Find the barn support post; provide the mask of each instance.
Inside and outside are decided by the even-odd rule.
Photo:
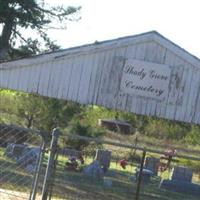
[[[42,192],[42,200],[47,200],[49,194],[49,190],[51,185],[51,178],[53,173],[54,165],[55,157],[56,159],[57,145],[58,139],[60,135],[60,131],[56,128],[54,128],[52,134],[52,138],[50,148],[48,159],[47,167],[44,180]]]
[[[146,150],[144,150],[142,155],[141,166],[140,164],[140,169],[137,182],[136,195],[136,196],[135,200],[139,200],[140,192],[141,185],[143,172],[144,165],[146,154]]]

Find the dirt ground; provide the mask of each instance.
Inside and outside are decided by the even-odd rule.
[[[3,189],[0,188],[0,200],[27,200],[29,199],[29,195],[28,193],[16,191]],[[41,200],[41,196],[39,195],[37,195],[36,200]]]
[[[23,200],[28,199],[29,195],[26,193],[15,191],[10,190],[0,189],[0,200]]]
[[[11,190],[1,189],[0,187],[0,200],[28,200],[29,198],[29,194],[24,192],[20,192]],[[36,200],[41,200],[41,196],[39,195],[37,195]],[[53,200],[60,200],[57,198],[53,198]]]

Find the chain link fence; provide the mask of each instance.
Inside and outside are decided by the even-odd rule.
[[[38,186],[39,175],[41,174],[42,163],[44,158],[45,143],[43,138],[39,132],[29,130],[13,126],[4,125],[0,125],[0,200],[12,200],[35,199],[39,199],[39,196],[37,197],[36,193]]]
[[[173,149],[168,149],[164,151],[145,149],[131,145],[127,145],[120,143],[115,143],[92,138],[77,136],[65,136],[57,134],[51,149],[49,166],[52,167],[47,171],[46,188],[43,189],[44,199],[49,199],[86,200],[108,200],[113,199],[117,200],[134,199],[151,200],[155,199],[162,200],[196,200],[200,199],[200,160],[198,157],[181,154]]]
[[[60,133],[57,129],[53,129],[51,144],[45,136],[48,134],[12,126],[0,125],[0,200],[20,200],[27,199],[32,200],[36,199],[47,200],[53,199],[80,200],[108,200],[112,199],[119,200],[139,199],[146,200],[156,199],[161,200],[200,200],[200,163],[199,152],[185,152],[173,149],[159,150],[143,148],[139,146],[111,142],[98,139],[65,134]]]

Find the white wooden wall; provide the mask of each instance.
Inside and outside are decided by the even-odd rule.
[[[154,116],[168,119],[200,124],[200,61],[158,34],[154,32],[115,40],[93,45],[78,47],[55,53],[43,55],[21,60],[4,63],[0,64],[0,88],[7,88],[32,93],[36,93],[40,95],[69,100],[85,104],[93,104],[102,105],[106,107],[131,112],[138,114]],[[119,89],[125,59],[131,58],[150,62],[169,65],[171,69],[171,75],[168,96],[164,101],[160,101],[153,99],[121,93]]]

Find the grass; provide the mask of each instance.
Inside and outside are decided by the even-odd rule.
[[[105,185],[102,179],[96,180],[89,178],[85,176],[80,172],[69,171],[65,169],[65,163],[67,159],[65,156],[59,156],[56,170],[54,179],[53,190],[53,194],[54,198],[72,200],[72,199],[89,200],[110,200],[114,199],[117,200],[134,199],[136,191],[136,183],[129,180],[129,177],[134,174],[137,165],[136,162],[133,166],[129,165],[124,171],[115,161],[111,162],[110,168],[108,172],[105,177],[108,179],[112,180],[112,187],[105,186]],[[18,191],[24,191],[29,192],[32,180],[32,176],[24,171],[25,170],[19,168],[12,159],[10,159],[4,156],[5,148],[0,148],[0,174],[7,177],[4,182],[0,182],[0,187],[4,189],[8,189]],[[166,172],[162,174],[162,177],[158,176],[153,177],[150,184],[142,185],[141,191],[141,195],[140,199],[145,200],[157,199],[158,200],[199,200],[199,197],[194,197],[190,195],[177,193],[162,189],[159,188],[161,178],[168,178],[170,173]],[[85,164],[86,165],[90,164],[93,160],[91,157],[87,157]],[[43,167],[43,173],[46,171]],[[41,181],[40,185],[43,183]]]
[[[135,166],[127,166],[126,170],[122,170],[115,162],[111,162],[109,173],[105,176],[112,181],[112,187],[108,187],[104,185],[103,180],[94,180],[84,176],[83,173],[64,170],[64,164],[67,157],[59,156],[56,174],[55,177],[55,183],[53,191],[54,195],[63,199],[79,199],[83,200],[90,199],[97,199],[108,200],[112,199],[119,200],[130,199],[134,199],[136,191],[136,183],[129,181],[130,174],[132,176],[135,169]],[[190,195],[183,194],[167,191],[169,190],[160,189],[159,186],[161,179],[161,177],[156,176],[152,178],[152,179],[150,184],[142,186],[141,195],[141,199],[146,200],[154,199],[163,200],[198,200],[200,197],[194,197]],[[92,162],[92,158],[86,160],[86,165]],[[167,172],[161,175],[164,177],[169,176]]]
[[[58,196],[62,196],[63,199],[103,199],[107,200],[110,199],[128,199],[129,194],[135,195],[134,194],[133,186],[132,184],[128,182],[127,173],[119,170],[115,170],[111,169],[109,173],[113,175],[107,176],[112,180],[113,184],[113,187],[108,187],[110,188],[105,187],[103,183],[103,180],[96,180],[86,177],[81,173],[79,172],[75,172],[64,170],[64,165],[63,158],[59,159],[59,164],[56,173],[55,180],[54,195]],[[91,162],[90,158],[87,162]]]
[[[29,191],[31,186],[32,180],[32,175],[29,174],[24,170],[18,166],[16,164],[14,160],[4,156],[4,152],[5,150],[4,148],[0,148],[0,185],[1,189],[6,189],[19,191],[24,192]]]
[[[135,141],[137,136],[137,146],[138,146],[155,150],[159,150],[163,151],[167,148],[172,147],[179,150],[177,151],[182,154],[185,154],[185,149],[187,155],[187,151],[191,151],[193,155],[198,155],[200,151],[200,145],[191,145],[187,144],[184,142],[179,142],[178,140],[162,139],[157,138],[148,136],[141,134],[134,134],[126,135],[110,131],[107,131],[103,137],[103,139],[108,140],[115,142],[123,143],[127,144],[131,144],[135,145]]]

